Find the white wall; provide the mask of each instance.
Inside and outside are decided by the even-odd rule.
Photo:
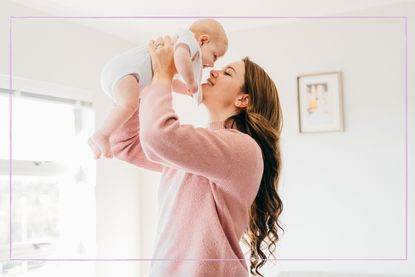
[[[286,231],[278,248],[279,258],[295,260],[280,261],[273,267],[270,262],[262,269],[266,276],[276,276],[279,271],[299,270],[415,274],[415,263],[413,259],[406,261],[294,261],[301,259],[405,259],[405,154],[404,150],[405,42],[404,20],[360,19],[324,19],[282,24],[271,27],[243,31],[230,34],[229,53],[223,63],[248,56],[267,70],[277,84],[284,114],[284,125],[282,142],[283,170],[280,186],[284,208],[282,223]],[[299,133],[296,82],[297,75],[328,71],[342,71],[343,75],[345,132],[305,134]],[[354,13],[361,15],[409,15],[408,27],[414,24],[415,4],[408,3]],[[408,77],[408,112],[409,142],[413,141],[413,121],[414,115],[413,96],[414,78]],[[414,254],[413,241],[413,218],[409,212],[409,257]],[[413,210],[412,197],[413,170],[409,169],[409,211]],[[414,31],[409,27],[409,50],[414,44]],[[411,166],[414,152],[412,146],[408,155]],[[413,60],[409,65],[409,76],[413,75]],[[408,60],[414,59],[410,50]]]

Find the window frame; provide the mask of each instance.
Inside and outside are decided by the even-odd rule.
[[[93,94],[91,91],[78,88],[69,87],[55,83],[34,80],[13,76],[10,81],[10,75],[0,74],[0,94],[7,95],[14,97],[26,97],[43,101],[57,102],[61,104],[65,103],[74,107],[94,109],[93,100]],[[15,160],[13,160],[11,164],[9,159],[0,159],[0,175],[10,177],[10,163],[12,166],[12,175],[21,176],[54,176],[62,174],[65,170],[64,166],[58,162],[54,161]],[[26,256],[29,252],[31,258],[42,258],[53,252],[54,248],[53,241],[26,241],[28,242],[13,243],[13,254],[15,253],[19,256]],[[2,264],[9,263],[10,261],[9,253],[10,249],[10,242],[6,245],[0,245],[0,270]],[[34,247],[36,250],[36,255],[32,255]],[[10,124],[7,133],[10,134]],[[9,88],[12,83],[12,89]]]

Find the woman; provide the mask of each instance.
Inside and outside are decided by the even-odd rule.
[[[140,92],[140,102],[138,110],[129,120],[118,129],[111,139],[113,153],[118,158],[141,167],[162,173],[159,188],[159,223],[150,276],[166,276],[193,277],[222,276],[239,277],[248,276],[247,264],[239,243],[241,238],[251,249],[250,271],[254,275],[262,275],[257,271],[266,262],[262,244],[266,243],[272,255],[278,238],[278,218],[284,208],[277,192],[281,165],[279,144],[282,122],[282,114],[276,86],[263,69],[247,58],[230,64],[222,70],[211,70],[209,79],[203,86],[203,101],[209,112],[211,121],[206,128],[195,128],[191,125],[181,125],[172,106],[171,84],[175,69],[173,61],[173,44],[169,36],[150,42],[149,49],[152,59],[154,75],[152,84]],[[123,90],[139,89],[134,77],[126,76],[118,82],[116,89]]]

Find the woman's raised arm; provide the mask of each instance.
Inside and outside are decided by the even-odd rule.
[[[163,169],[161,164],[149,161],[143,151],[139,136],[140,130],[140,124],[138,115],[140,107],[138,104],[138,110],[122,125],[112,134],[110,141],[113,154],[119,159],[143,168],[154,171],[159,172]],[[116,88],[119,90],[138,89],[138,83],[134,76],[128,75],[118,81]]]

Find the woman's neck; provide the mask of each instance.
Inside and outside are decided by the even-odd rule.
[[[210,122],[215,122],[224,121],[228,118],[235,114],[235,111],[228,111],[216,112],[210,111],[209,114],[210,118]]]

